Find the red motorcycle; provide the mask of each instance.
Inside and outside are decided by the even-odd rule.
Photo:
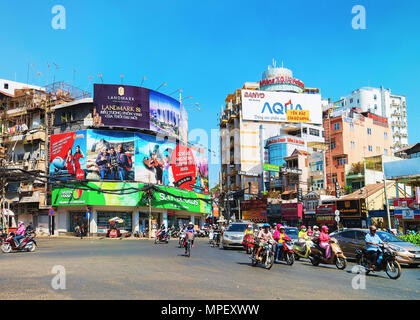
[[[156,243],[168,243],[170,239],[170,236],[169,232],[163,232],[165,231],[161,229],[161,231],[160,229],[156,235],[155,242]]]
[[[8,236],[3,242],[1,246],[1,249],[3,253],[9,253],[12,251],[23,251],[34,252],[37,244],[32,233],[25,236],[24,238],[20,239],[20,242],[18,246],[13,238],[15,237],[15,233],[11,232]]]
[[[285,261],[287,265],[292,265],[294,262],[294,255],[293,244],[291,239],[287,237],[286,237],[282,239],[284,240],[282,248],[279,254],[278,261]],[[279,250],[278,247],[277,250]]]
[[[244,247],[247,254],[251,254],[254,248],[255,244],[255,239],[253,234],[248,234],[244,236],[243,243],[242,243]]]

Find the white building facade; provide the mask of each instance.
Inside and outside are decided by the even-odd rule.
[[[407,112],[406,101],[406,96],[400,95],[392,94],[390,89],[381,88],[364,87],[354,91],[349,95],[340,99],[335,105],[340,108],[346,109],[357,108],[361,109],[364,112],[368,111],[377,115],[388,118],[388,122],[391,128],[393,136],[393,144],[392,148],[393,152],[403,147],[408,146]]]

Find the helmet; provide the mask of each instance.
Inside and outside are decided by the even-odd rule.
[[[187,224],[190,225],[194,225],[191,221]]]
[[[316,225],[313,226],[314,231],[315,229],[319,229],[320,228]]]
[[[321,229],[325,231],[328,231],[328,228],[325,224],[324,227],[323,225]]]
[[[282,227],[284,227],[280,224],[277,224],[277,228],[280,229]]]
[[[253,229],[253,226],[251,225],[248,226],[249,229]]]
[[[263,226],[263,228],[268,227],[270,227],[269,223],[264,223]]]
[[[285,227],[282,225],[280,225],[279,230],[283,229],[284,231]]]
[[[299,228],[301,229],[305,229],[307,228],[303,225]]]
[[[23,225],[24,223],[21,221],[19,221],[19,225]]]

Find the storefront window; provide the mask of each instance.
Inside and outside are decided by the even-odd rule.
[[[132,213],[130,212],[98,212],[97,215],[97,224],[98,232],[105,232],[108,230],[109,226],[109,219],[116,217],[118,217],[125,221],[124,222],[123,224],[117,224],[118,228],[129,231],[132,231]]]
[[[77,225],[82,225],[80,224],[84,223],[86,227],[87,221],[86,216],[86,212],[70,212],[70,232],[74,232]]]

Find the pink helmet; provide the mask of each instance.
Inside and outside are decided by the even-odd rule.
[[[307,228],[303,225],[299,228],[301,229],[305,229]]]
[[[281,224],[277,224],[277,229],[279,229],[283,226]]]
[[[325,225],[323,226],[322,226],[321,230],[328,231],[328,227]]]

